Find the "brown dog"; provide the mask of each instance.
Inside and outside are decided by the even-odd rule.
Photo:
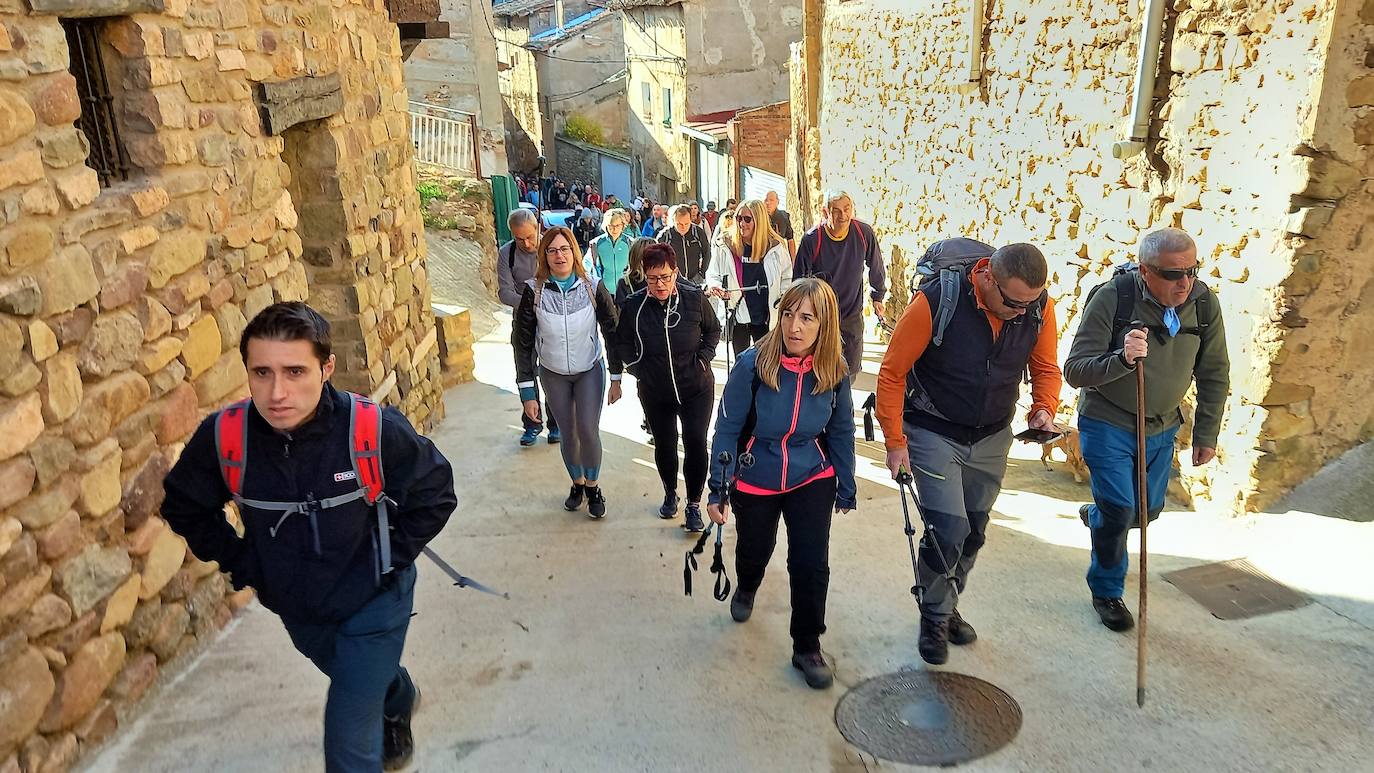
[[[1063,451],[1066,457],[1066,461],[1077,483],[1083,483],[1088,474],[1088,470],[1081,453],[1078,430],[1072,427],[1060,427],[1062,434],[1051,442],[1042,444],[1041,462],[1047,470],[1052,470],[1050,463],[1054,449],[1058,448]]]

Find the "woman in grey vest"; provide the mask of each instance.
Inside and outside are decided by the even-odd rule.
[[[535,388],[536,374],[542,384],[550,412],[564,434],[560,452],[573,484],[563,508],[575,512],[586,499],[589,516],[597,520],[605,515],[605,499],[598,485],[602,454],[599,430],[607,358],[612,376],[608,403],[614,403],[621,397],[621,363],[615,351],[602,343],[613,336],[617,323],[615,304],[606,287],[587,275],[573,232],[564,226],[546,230],[538,246],[535,276],[527,282],[515,313],[513,338],[518,385],[527,417],[537,415],[539,409]]]

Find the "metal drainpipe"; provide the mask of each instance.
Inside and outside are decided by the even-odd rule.
[[[1152,113],[1152,99],[1160,56],[1161,34],[1166,0],[1145,0],[1144,25],[1140,47],[1132,109],[1132,124],[1128,140],[1114,142],[1111,149],[1113,158],[1124,160],[1142,152],[1149,135],[1149,126]]]

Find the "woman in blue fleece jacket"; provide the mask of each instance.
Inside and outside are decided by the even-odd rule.
[[[730,605],[733,619],[742,623],[748,619],[776,541],[779,518],[786,522],[792,607],[793,666],[802,671],[809,686],[818,689],[828,688],[834,679],[820,651],[829,576],[828,551],[832,512],[848,512],[856,507],[855,462],[855,428],[851,393],[842,351],[836,297],[828,284],[810,277],[793,284],[780,298],[778,324],[754,347],[742,353],[728,378],[718,413],[712,451],[713,462],[708,511],[712,521],[724,525],[732,505],[737,515],[736,563],[738,587]],[[727,493],[724,483],[733,475],[734,483]],[[722,451],[731,454],[730,462],[721,461]]]

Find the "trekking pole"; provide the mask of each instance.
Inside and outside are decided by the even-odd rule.
[[[1137,405],[1136,422],[1136,500],[1140,531],[1139,600],[1139,616],[1137,658],[1137,677],[1136,698],[1138,707],[1143,707],[1145,699],[1146,681],[1147,615],[1147,574],[1148,564],[1147,539],[1148,515],[1145,419],[1145,378],[1143,362],[1137,358],[1136,367]],[[1132,325],[1138,330],[1140,322]]]
[[[900,469],[896,479],[898,484],[904,519],[904,528],[908,541],[913,573],[914,583],[910,591],[919,608],[920,600],[920,593],[918,561],[914,538],[916,533],[911,521],[907,501],[906,491],[912,484],[913,479],[911,473],[904,469]]]
[[[692,573],[699,567],[695,556],[704,552],[706,542],[714,528],[716,536],[712,564],[709,570],[716,576],[712,595],[719,601],[727,601],[732,587],[723,558],[723,540],[724,526],[713,523],[709,524],[692,548],[687,551],[684,560],[684,591],[687,596],[692,596]],[[717,457],[722,465],[722,507],[728,506],[730,488],[733,484],[733,475],[726,476],[726,469],[734,457],[728,452],[724,451]]]
[[[946,581],[952,584],[954,580],[954,574],[938,541],[935,526],[924,519],[921,514],[919,498],[914,485],[914,478],[909,470],[902,469],[897,477],[903,510],[905,530],[907,536],[912,563],[915,584],[911,587],[911,592],[919,607],[923,589],[920,585],[919,575],[918,556],[914,541],[915,531],[910,518],[907,502],[908,493],[922,521],[924,529],[921,539],[922,547],[931,551],[938,555],[943,569],[942,575]]]

